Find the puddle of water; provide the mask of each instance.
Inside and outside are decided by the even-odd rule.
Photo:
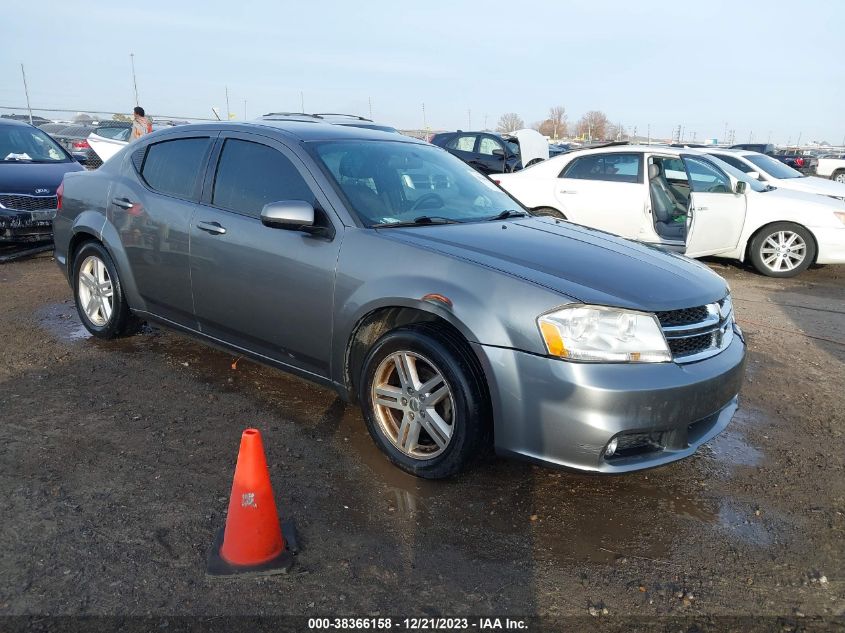
[[[763,461],[763,454],[761,450],[748,444],[739,433],[729,428],[718,436],[709,442],[708,446],[713,457],[718,460],[745,467],[756,467]],[[746,418],[751,416],[745,413]]]
[[[73,303],[59,303],[47,305],[36,312],[36,317],[41,327],[47,330],[54,338],[64,341],[75,341],[87,339],[92,337],[79,320],[79,316]]]

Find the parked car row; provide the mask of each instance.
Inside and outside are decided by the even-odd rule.
[[[491,178],[528,208],[539,214],[554,216],[695,257],[714,256],[744,261],[748,258],[759,272],[768,276],[793,277],[814,263],[845,263],[845,187],[827,180],[808,185],[825,195],[769,185],[770,174],[776,174],[783,180],[791,180],[763,155],[753,154],[761,164],[755,178],[723,161],[722,156],[732,159],[733,155],[686,148],[631,145],[579,150],[556,157],[517,173],[496,175]],[[766,168],[766,182],[757,179]]]
[[[55,221],[55,259],[70,283],[81,321],[95,337],[110,338],[134,332],[140,320],[154,320],[335,389],[342,399],[359,402],[372,439],[395,465],[420,477],[452,476],[492,446],[501,454],[598,473],[623,473],[685,458],[725,428],[733,417],[744,373],[746,349],[725,280],[693,260],[556,218],[533,216],[502,188],[446,151],[425,142],[393,133],[317,122],[265,120],[251,123],[204,124],[158,131],[121,149],[98,170],[66,175]],[[644,186],[645,150],[632,149],[627,155],[572,153],[602,158],[594,167],[625,186]],[[520,178],[571,163],[568,154],[501,178]],[[662,154],[663,166],[681,188],[681,166]],[[713,173],[702,168],[710,189],[717,192]],[[593,173],[579,162],[579,173]]]
[[[490,132],[466,132],[462,131],[438,133],[431,137],[430,142],[445,149],[482,173],[489,174],[514,172],[524,167],[533,165],[549,158],[551,150],[547,141],[536,130],[524,129],[505,135],[501,135]]]

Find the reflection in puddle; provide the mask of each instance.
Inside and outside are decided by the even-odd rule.
[[[757,466],[762,462],[762,452],[758,449],[746,443],[739,433],[729,428],[724,432],[709,442],[709,447],[714,457],[718,460],[726,462],[730,464],[750,467]]]
[[[81,323],[74,304],[70,303],[60,303],[45,306],[36,313],[39,324],[57,339],[65,341],[75,341],[93,337]]]

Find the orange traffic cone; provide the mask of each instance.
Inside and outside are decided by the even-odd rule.
[[[261,436],[257,429],[246,429],[242,435],[225,528],[218,532],[208,559],[208,573],[212,575],[224,575],[247,573],[267,575],[287,572],[293,563],[292,556],[297,549],[294,525],[290,521],[281,527],[273,494]]]

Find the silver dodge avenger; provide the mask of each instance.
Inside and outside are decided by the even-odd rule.
[[[343,399],[359,402],[372,439],[395,465],[415,475],[432,479],[453,475],[492,446],[499,453],[586,471],[618,473],[655,466],[686,457],[726,427],[736,410],[747,352],[724,279],[694,261],[552,217],[534,217],[482,174],[437,147],[396,134],[319,123],[265,121],[184,126],[155,132],[121,150],[98,171],[66,174],[54,225],[56,260],[69,279],[82,323],[98,338],[130,335],[142,320],[153,320],[334,389]]]

